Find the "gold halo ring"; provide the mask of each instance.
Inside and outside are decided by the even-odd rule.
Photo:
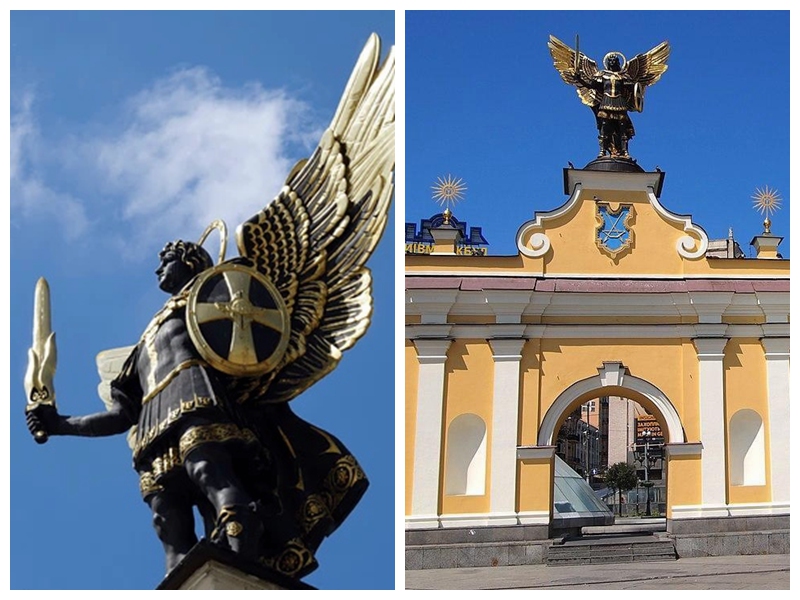
[[[228,236],[227,227],[224,221],[218,219],[211,222],[200,237],[197,243],[201,247],[213,229],[217,229],[220,233],[220,250],[217,264],[220,264],[225,258]]]
[[[608,69],[608,60],[613,56],[617,56],[621,59],[621,64],[620,71],[624,70],[627,64],[627,60],[624,55],[620,52],[616,51],[613,51],[606,54],[603,59],[603,64],[604,68]]]

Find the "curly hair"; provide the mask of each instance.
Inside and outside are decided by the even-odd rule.
[[[159,254],[159,258],[162,258],[167,252],[171,251],[175,253],[180,261],[191,269],[195,275],[213,266],[213,260],[206,250],[201,246],[195,243],[182,240],[177,240],[172,242],[168,242]]]

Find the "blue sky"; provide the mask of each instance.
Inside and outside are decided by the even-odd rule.
[[[628,60],[668,39],[672,48],[667,71],[658,83],[647,89],[644,112],[631,115],[637,134],[630,143],[630,153],[646,171],[658,167],[667,173],[660,202],[673,213],[690,214],[712,239],[727,237],[730,226],[746,255],[751,255],[750,239],[762,232],[763,217],[754,210],[752,196],[765,185],[778,190],[784,205],[772,218],[772,232],[785,237],[779,250],[789,258],[789,57],[789,12],[718,11],[406,12],[405,221],[417,222],[442,210],[432,199],[431,185],[449,174],[465,181],[465,199],[454,207],[454,215],[471,226],[482,226],[491,254],[516,255],[514,240],[518,227],[533,217],[534,211],[549,211],[564,203],[562,170],[570,160],[580,169],[597,154],[595,121],[590,108],[582,104],[573,87],[562,82],[546,45],[551,33],[574,48],[576,34],[580,35],[580,49],[599,64],[608,51],[621,51]]]
[[[133,343],[165,296],[155,286],[155,256],[165,241],[178,237],[196,239],[212,218],[225,217],[231,229],[274,195],[293,161],[306,156],[334,109],[353,62],[371,30],[380,33],[386,47],[394,42],[394,13],[167,12],[59,13],[15,13],[11,21],[11,132],[10,277],[9,388],[11,587],[17,589],[152,589],[162,577],[162,550],[150,525],[149,509],[141,502],[125,439],[57,439],[37,447],[24,427],[22,379],[30,336],[34,282],[41,275],[50,280],[59,350],[57,393],[63,413],[83,414],[101,410],[94,359],[100,350]],[[688,214],[714,238],[725,237],[730,226],[746,254],[764,219],[751,206],[755,188],[776,187],[785,202],[772,221],[784,256],[789,258],[789,12],[406,12],[405,17],[405,108],[405,154],[398,156],[398,212],[416,223],[440,210],[431,199],[431,184],[448,174],[463,178],[469,189],[454,213],[470,225],[483,226],[492,254],[515,254],[514,237],[522,222],[564,203],[562,167],[589,163],[596,153],[594,117],[556,73],[546,45],[549,33],[572,45],[578,33],[583,51],[598,62],[611,49],[630,58],[666,39],[673,45],[667,73],[647,93],[645,112],[632,115],[637,132],[629,149],[643,167],[667,172],[661,202],[672,212]],[[371,479],[371,489],[349,520],[319,551],[320,569],[306,580],[322,589],[394,587],[395,564],[394,275],[397,254],[391,224],[371,263],[375,278],[376,316],[368,335],[346,354],[340,368],[293,403],[298,414],[336,434],[355,452]]]
[[[96,354],[101,350],[135,343],[147,322],[167,297],[155,286],[156,255],[166,241],[177,238],[196,240],[213,218],[224,218],[231,232],[277,193],[291,165],[309,154],[332,115],[356,58],[371,31],[380,34],[385,50],[394,43],[394,12],[15,12],[11,14],[11,229],[10,369],[11,588],[18,589],[153,589],[163,577],[163,552],[150,523],[150,510],[140,499],[125,436],[99,439],[57,438],[37,447],[24,427],[22,379],[30,340],[34,283],[41,275],[49,280],[60,359],[55,382],[58,405],[64,414],[87,414],[104,410],[97,393]],[[370,264],[374,272],[375,319],[366,336],[344,356],[341,367],[292,403],[300,416],[340,437],[362,463],[372,485],[350,518],[319,550],[320,568],[305,581],[322,589],[394,588],[395,409],[394,404],[394,248],[391,223]],[[213,257],[218,237],[210,236]]]

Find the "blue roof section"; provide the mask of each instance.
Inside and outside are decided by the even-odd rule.
[[[419,232],[417,232],[417,224],[408,221],[405,225],[405,243],[433,243],[434,240],[430,232],[430,228],[436,228],[444,226],[444,217],[443,213],[438,213],[427,219],[421,220]],[[473,246],[488,246],[489,243],[482,234],[482,227],[469,227],[469,235],[467,235],[467,223],[460,221],[454,216],[450,215],[449,226],[456,229],[460,230],[463,237],[466,243]]]

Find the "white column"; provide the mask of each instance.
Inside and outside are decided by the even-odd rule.
[[[492,419],[490,505],[490,523],[500,525],[515,525],[517,521],[515,504],[516,488],[518,429],[518,414],[520,390],[520,369],[521,353],[525,339],[490,339],[494,362],[494,373]]]
[[[724,348],[728,339],[718,338],[697,338],[693,339],[699,362],[699,389],[702,453],[702,516],[712,517],[719,516],[727,516],[726,503],[726,461],[724,395],[724,372],[723,368]]]
[[[762,338],[761,342],[765,352],[767,372],[767,385],[769,416],[771,483],[773,505],[785,503],[788,511],[790,488],[790,459],[789,368],[789,337],[777,337],[775,338]]]
[[[446,353],[451,341],[447,339],[417,339],[413,340],[417,350],[419,366],[416,424],[414,447],[414,465],[411,516],[407,520],[407,527],[413,528],[439,527],[438,510],[441,452]]]

